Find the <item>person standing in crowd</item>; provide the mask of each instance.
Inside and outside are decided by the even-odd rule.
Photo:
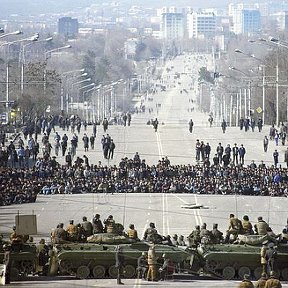
[[[125,265],[125,260],[122,246],[118,245],[116,249],[115,259],[116,261],[115,266],[117,269],[117,283],[118,285],[122,285],[125,283],[121,282],[121,277],[123,273],[123,269]]]
[[[242,165],[244,165],[244,158],[246,153],[246,149],[244,147],[242,143],[239,149],[239,153],[240,163]]]
[[[103,122],[102,123],[104,132],[105,134],[108,129],[109,123],[107,119],[108,118],[104,118]]]
[[[224,149],[222,145],[221,144],[220,142],[216,149],[216,151],[218,156],[219,162],[220,165],[222,163],[222,159],[224,151]]]
[[[279,154],[277,150],[275,148],[275,151],[273,153],[274,167],[275,165],[276,169],[279,162]]]
[[[194,124],[192,119],[191,118],[188,124],[189,126],[189,132],[192,133],[193,132],[193,128]]]
[[[92,127],[93,132],[92,132],[94,137],[96,137],[97,130],[97,126],[95,122],[93,124],[93,129]]]
[[[11,254],[11,246],[7,244],[5,244],[3,245],[4,255],[3,263],[6,267],[5,274],[5,284],[10,284],[10,278],[12,265]]]
[[[90,145],[92,150],[94,150],[95,142],[95,137],[93,133],[90,137]]]
[[[266,252],[268,248],[267,249],[267,245],[269,241],[268,240],[264,240],[266,241],[263,241],[262,246],[260,252],[260,254],[261,260],[260,260],[262,268],[262,274],[265,274],[266,276],[267,270],[267,265]]]
[[[84,151],[87,152],[89,148],[89,138],[86,133],[85,133],[82,139],[84,147]]]
[[[264,152],[267,152],[268,148],[269,140],[267,136],[264,136],[263,142]]]
[[[235,142],[233,149],[232,147],[233,160],[233,164],[239,165],[238,164],[238,160],[239,148],[238,148],[236,143]]]
[[[262,118],[259,118],[257,124],[259,133],[260,131],[261,133],[263,125],[263,121]]]
[[[227,124],[224,118],[221,124],[221,127],[224,134],[226,132]]]
[[[284,155],[284,161],[286,164],[287,169],[288,167],[288,146],[287,148]]]
[[[142,278],[144,281],[146,274],[146,272],[148,267],[147,258],[147,254],[146,252],[142,252],[141,256],[137,259],[137,278],[140,279]]]
[[[113,159],[114,154],[114,150],[116,146],[115,147],[115,142],[114,144],[113,139],[110,140],[109,148],[108,159]]]

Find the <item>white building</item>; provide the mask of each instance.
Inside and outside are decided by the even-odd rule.
[[[282,31],[284,30],[288,30],[288,13],[287,11],[283,11],[271,15],[271,18],[275,20],[276,21],[278,30]]]
[[[184,34],[184,15],[181,13],[162,13],[161,23],[160,26],[160,30],[162,34],[162,38],[165,39],[170,40],[179,39],[183,38]]]
[[[195,12],[195,11],[187,15],[187,23],[188,37],[191,38],[198,38],[209,37],[213,37],[215,36],[216,26],[216,17],[214,13],[212,12],[206,12],[208,13],[200,12]]]

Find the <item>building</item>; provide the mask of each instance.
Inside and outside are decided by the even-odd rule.
[[[271,18],[275,20],[277,24],[277,29],[281,31],[288,30],[288,11],[283,11],[271,15]]]
[[[74,38],[77,36],[79,28],[78,20],[74,18],[68,17],[63,17],[58,20],[58,34],[66,37],[67,38]]]
[[[162,39],[171,40],[182,38],[184,37],[184,15],[181,13],[163,13],[161,19],[160,30],[162,35]]]
[[[209,37],[213,37],[215,36],[216,26],[216,17],[214,13],[212,12],[195,12],[195,11],[187,15],[187,23],[188,37],[190,38]]]

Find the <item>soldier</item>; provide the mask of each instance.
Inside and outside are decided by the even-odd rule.
[[[146,229],[144,233],[144,241],[149,241],[147,242],[151,241],[154,236],[154,235],[158,234],[156,228],[155,229],[155,225],[152,221],[149,225],[149,228]]]
[[[264,240],[266,241],[263,241],[262,246],[260,252],[260,254],[261,260],[260,260],[262,268],[262,274],[266,274],[267,272],[267,262],[266,255],[268,240]]]
[[[133,239],[133,240],[137,241],[139,240],[138,236],[137,231],[135,228],[134,224],[130,224],[129,227],[129,231],[128,229],[127,234],[129,239]]]
[[[157,272],[156,268],[157,260],[155,252],[155,244],[153,244],[149,247],[148,254],[148,265],[147,280],[150,281],[157,281]]]
[[[252,225],[250,221],[249,222],[249,217],[246,215],[243,216],[242,225],[242,229],[241,233],[243,234],[252,235],[254,234]]]
[[[71,220],[70,219],[69,224],[66,229],[67,237],[69,241],[77,241],[78,237],[78,230],[76,225],[74,225],[74,220]]]
[[[92,221],[93,229],[93,234],[103,233],[103,229],[104,231],[102,221],[100,219],[100,214],[95,214],[95,216]]]
[[[83,221],[81,225],[83,232],[84,235],[86,239],[90,236],[93,235],[93,227],[91,222],[87,221],[87,217],[85,216],[84,215],[82,219]]]
[[[55,241],[55,244],[59,244],[64,243],[67,239],[67,234],[63,227],[64,227],[64,224],[63,223],[59,223],[57,226],[57,227],[53,233],[55,238],[54,237]]]
[[[238,288],[254,288],[254,286],[250,279],[250,275],[246,274],[245,274],[242,281],[239,285]]]
[[[279,280],[277,279],[274,271],[271,271],[269,279],[266,282],[264,288],[282,288],[282,286]]]
[[[174,234],[171,241],[172,243],[172,245],[177,246],[179,246],[178,237],[178,235],[176,234]]]
[[[146,273],[148,267],[147,258],[147,254],[146,252],[142,252],[141,256],[137,259],[137,278],[140,279],[145,279]]]
[[[267,229],[268,231],[269,225],[263,220],[262,216],[259,216],[258,219],[258,221],[254,226],[256,233],[256,234],[260,235],[264,235],[263,236],[267,234]]]
[[[20,235],[16,233],[16,225],[13,225],[13,231],[10,235],[10,240],[12,244],[19,244],[23,243],[23,235]]]
[[[269,243],[268,246],[268,250],[266,250],[266,254],[265,257],[267,261],[267,268],[269,272],[275,271],[275,261],[277,257],[277,250],[275,248],[274,243]]]
[[[212,239],[213,244],[220,244],[223,240],[223,234],[222,232],[218,230],[218,224],[216,223],[214,224],[213,225],[213,230],[211,231]]]
[[[201,243],[208,244],[211,240],[211,235],[210,231],[205,228],[207,228],[207,224],[205,223],[203,223],[201,227],[200,234]]]
[[[192,247],[197,247],[200,242],[201,242],[200,233],[200,227],[201,226],[197,225],[195,226],[195,230],[193,230],[187,238],[188,238],[189,242],[189,246]]]
[[[225,133],[227,126],[227,124],[224,118],[221,124],[221,126],[223,133]]]
[[[180,235],[179,238],[179,246],[186,246],[186,244],[184,240],[184,236],[182,235]]]
[[[256,282],[255,287],[256,288],[264,288],[267,280],[267,275],[266,273],[262,273],[260,279]]]
[[[189,132],[192,133],[194,124],[192,120],[193,119],[190,119],[189,124]]]
[[[104,133],[107,131],[109,123],[108,122],[107,118],[104,118],[103,123],[102,122]]]
[[[7,244],[5,244],[3,245],[4,255],[3,263],[6,267],[5,276],[5,284],[9,284],[10,282],[10,277],[12,265],[11,256],[11,246]]]
[[[228,243],[230,242],[230,235],[233,235],[233,241],[235,241],[239,233],[242,229],[242,224],[240,220],[236,217],[235,216],[234,214],[230,214],[229,224],[228,229],[226,232],[225,242]]]
[[[121,277],[123,273],[123,269],[125,265],[125,261],[123,251],[121,246],[119,244],[116,249],[115,259],[116,261],[115,266],[117,269],[117,282],[118,286],[119,284],[123,285],[125,283],[121,282]]]
[[[46,265],[48,262],[49,258],[48,251],[49,251],[48,247],[45,243],[45,239],[41,239],[36,247],[37,255],[38,256],[37,259],[36,272],[38,272],[38,274],[46,275],[48,271],[45,271]]]
[[[162,265],[159,269],[160,277],[159,277],[161,281],[164,281],[167,275],[172,273],[175,272],[170,270],[174,270],[174,263],[169,259],[165,253],[162,256],[163,260],[163,264]]]
[[[115,222],[112,215],[109,215],[107,219],[102,222],[105,224],[104,231],[107,233],[115,233]]]

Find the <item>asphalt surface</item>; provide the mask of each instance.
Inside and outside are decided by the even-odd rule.
[[[208,124],[208,115],[199,112],[196,104],[197,80],[198,75],[195,71],[206,64],[193,62],[193,57],[180,56],[165,66],[172,69],[169,73],[164,72],[162,84],[167,86],[167,91],[159,91],[152,95],[147,95],[145,102],[146,112],[132,115],[132,122],[130,127],[116,126],[109,126],[108,132],[114,140],[116,146],[114,159],[107,161],[103,156],[100,142],[104,131],[99,125],[95,145],[95,150],[84,151],[82,140],[83,133],[92,134],[92,127],[88,127],[87,131],[81,131],[79,138],[78,156],[88,155],[91,163],[96,164],[100,161],[104,164],[117,166],[122,157],[133,157],[136,151],[149,165],[156,164],[158,160],[165,156],[169,158],[172,164],[195,164],[195,145],[196,139],[210,143],[213,155],[220,141],[224,147],[228,144],[244,144],[247,152],[245,159],[247,165],[253,160],[257,163],[262,160],[270,166],[272,162],[272,154],[275,148],[280,151],[280,161],[283,166],[284,151],[288,148],[284,146],[275,147],[274,143],[270,141],[268,152],[264,154],[262,143],[264,136],[268,134],[269,127],[265,127],[263,132],[240,131],[239,128],[228,128],[224,135],[220,127],[214,126],[210,128]],[[114,215],[115,221],[123,224],[127,228],[130,223],[134,223],[140,237],[150,222],[155,222],[158,232],[164,235],[177,233],[187,236],[196,225],[206,223],[211,230],[213,223],[218,223],[220,230],[225,231],[227,227],[229,214],[234,213],[239,217],[248,214],[253,224],[261,214],[276,232],[280,232],[286,223],[288,198],[279,198],[244,196],[173,194],[126,194],[104,195],[95,194],[67,195],[39,195],[35,203],[8,206],[0,208],[0,232],[6,234],[10,232],[17,213],[37,215],[38,234],[34,239],[44,238],[48,241],[51,230],[60,222],[67,224],[70,219],[74,219],[76,223],[80,222],[84,215],[90,218],[96,213],[100,213],[102,221],[110,214]],[[91,280],[51,279],[47,281],[36,277],[33,281],[15,282],[9,287],[116,287],[116,280]],[[169,281],[154,283],[129,279],[125,279],[125,287],[155,287],[159,286],[178,287],[236,287],[238,282],[232,281],[203,281],[199,280]],[[208,209],[189,210],[180,207],[184,204],[204,204]],[[151,126],[146,124],[148,120],[156,117],[160,124],[157,134]],[[193,134],[188,132],[188,121],[192,118],[194,122]],[[192,73],[182,74],[179,79],[174,80],[174,74],[178,72],[182,73],[183,69]],[[58,130],[61,136],[65,133],[71,138],[71,132]],[[60,163],[64,163],[64,158],[60,156],[56,158]],[[207,65],[211,65],[211,59],[207,59]],[[282,287],[288,287],[287,283]]]

